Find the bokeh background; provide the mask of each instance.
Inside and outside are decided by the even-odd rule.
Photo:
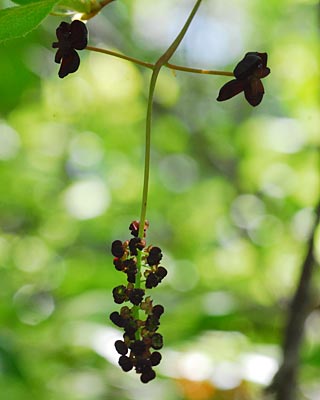
[[[314,219],[313,208],[319,197],[319,147],[320,143],[318,2],[313,0],[225,1],[204,1],[192,25],[172,62],[198,68],[231,70],[247,51],[268,52],[271,75],[264,80],[266,94],[260,106],[252,109],[241,94],[225,103],[217,103],[215,99],[226,78],[162,70],[157,86],[153,118],[151,179],[148,214],[149,221],[148,242],[161,247],[164,253],[163,264],[169,271],[163,284],[150,292],[154,299],[165,306],[160,329],[164,337],[163,361],[157,369],[158,379],[144,386],[135,373],[124,374],[117,365],[117,355],[112,343],[122,335],[110,322],[108,315],[119,307],[113,303],[111,289],[125,282],[125,276],[114,270],[110,248],[112,240],[129,238],[128,226],[132,220],[139,218],[143,171],[144,127],[150,71],[108,56],[82,51],[80,71],[62,80],[58,78],[52,43],[61,18],[49,16],[40,27],[24,38],[3,43],[0,48],[0,386],[1,399],[9,400],[100,400],[149,398],[155,400],[259,399],[261,391],[270,382],[281,360],[282,331],[289,299],[295,288],[309,233]],[[166,49],[180,29],[193,5],[192,0],[117,0],[88,22],[90,45],[111,49],[152,62]],[[300,376],[302,393],[310,400],[320,399],[320,308],[311,311],[306,324],[306,338],[303,346]],[[320,261],[319,231],[316,240],[316,258]],[[314,283],[316,295],[320,277],[317,271]],[[1,7],[14,5],[8,1],[0,1]]]

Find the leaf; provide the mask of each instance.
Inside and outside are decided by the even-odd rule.
[[[57,2],[57,0],[43,0],[31,4],[8,8],[0,10],[0,42],[7,40],[24,36],[37,27],[42,21],[51,11],[53,7]]]

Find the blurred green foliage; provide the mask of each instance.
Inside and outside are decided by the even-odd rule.
[[[165,339],[162,366],[156,369],[160,379],[145,386],[132,374],[124,374],[117,365],[113,343],[119,333],[109,321],[108,314],[117,308],[112,299],[111,288],[124,282],[124,277],[114,269],[109,248],[114,239],[128,239],[130,222],[139,217],[143,168],[144,130],[149,72],[125,62],[99,54],[82,51],[80,70],[60,81],[51,47],[60,18],[49,16],[42,25],[26,37],[1,44],[0,149],[0,391],[2,399],[65,400],[139,399],[257,399],[260,388],[268,384],[278,364],[287,304],[295,287],[313,219],[313,208],[319,196],[319,61],[315,55],[318,51],[317,2],[309,0],[282,0],[263,2],[217,0],[204,2],[182,45],[173,59],[180,64],[202,68],[231,70],[247,51],[267,51],[271,76],[264,80],[266,94],[261,105],[253,110],[241,95],[223,104],[215,101],[219,89],[227,80],[221,77],[191,75],[163,70],[158,82],[153,117],[152,164],[148,216],[150,223],[147,242],[160,246],[166,255],[163,261],[169,272],[165,282],[150,294],[166,308],[160,327]],[[90,44],[115,50],[153,62],[174,38],[193,4],[189,1],[117,0],[88,22]],[[319,399],[320,309],[315,309],[308,317],[301,372],[304,394],[311,399]],[[319,231],[315,247],[320,261]]]

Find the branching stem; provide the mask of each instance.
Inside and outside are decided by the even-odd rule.
[[[99,48],[91,46],[86,47],[87,50],[100,53],[105,54],[122,59],[132,62],[136,64],[152,70],[155,68],[155,64],[146,62],[136,58],[132,57],[113,51],[106,49]],[[167,62],[162,65],[172,70],[183,71],[183,72],[201,74],[212,75],[229,76],[233,76],[233,73],[228,71],[208,70],[204,69],[200,69],[182,66],[181,66]]]

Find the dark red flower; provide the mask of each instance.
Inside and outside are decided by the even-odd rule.
[[[58,48],[55,58],[55,63],[61,63],[60,69],[58,74],[60,78],[63,78],[69,74],[75,72],[78,68],[80,64],[80,59],[78,53],[74,50],[80,50],[84,49],[87,45],[87,38],[88,32],[85,24],[79,20],[75,20],[70,24],[63,21],[56,30],[56,34],[58,41],[53,43],[52,46],[54,48]]]
[[[236,79],[234,79],[226,83],[220,90],[217,100],[220,101],[225,101],[244,91],[245,99],[253,106],[257,106],[262,100],[264,93],[264,88],[261,79],[270,74],[270,70],[267,66],[267,53],[252,52],[248,52],[240,62],[238,63],[233,72]]]

